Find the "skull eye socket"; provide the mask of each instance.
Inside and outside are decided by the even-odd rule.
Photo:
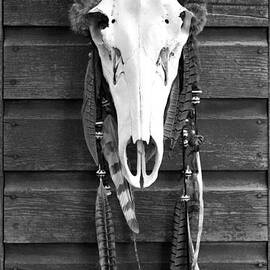
[[[104,29],[109,26],[109,21],[108,17],[104,14],[100,12],[93,12],[95,13],[91,13],[89,14],[91,21],[93,21],[95,23],[95,27],[97,27],[99,29]]]
[[[109,21],[108,17],[104,14],[100,12],[92,12],[94,13],[89,13],[88,17],[90,21],[90,25],[89,26],[91,34],[93,40],[96,45],[102,45],[103,43],[103,41],[102,30],[108,27],[109,25]]]
[[[184,11],[182,11],[179,16],[182,20],[183,22],[186,16],[186,12]]]

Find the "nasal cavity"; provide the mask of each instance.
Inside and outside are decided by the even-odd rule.
[[[150,139],[149,144],[145,144],[145,157],[146,167],[147,171],[152,172],[155,164],[155,158],[157,151],[156,143],[152,137],[150,137]]]
[[[126,148],[127,157],[128,161],[128,166],[133,176],[135,176],[139,174],[142,175],[140,171],[139,173],[137,170],[139,168],[142,170],[144,167],[147,171],[152,172],[152,169],[153,171],[155,161],[155,157],[157,150],[156,144],[153,138],[151,136],[148,144],[144,141],[138,140],[135,144],[130,140]],[[138,164],[138,162],[142,163],[143,162],[146,164]]]
[[[182,11],[179,16],[182,20],[183,22],[186,16],[186,12],[184,11]]]
[[[133,176],[135,176],[137,172],[136,173],[136,169],[137,163],[136,165],[137,155],[137,148],[136,144],[133,143],[131,139],[127,145],[126,150],[127,158],[127,162],[129,169]]]

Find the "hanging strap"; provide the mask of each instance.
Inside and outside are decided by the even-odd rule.
[[[204,214],[204,210],[203,191],[203,186],[202,173],[200,157],[200,153],[198,152],[196,152],[196,158],[198,170],[198,173],[196,174],[196,178],[198,186],[199,196],[199,211],[198,228],[197,239],[196,243],[196,247],[193,259],[192,265],[192,269],[196,269],[195,267],[197,264],[200,247],[200,243],[202,234],[203,226]]]
[[[198,151],[196,154],[196,158],[198,170],[198,173],[194,175],[198,185],[199,199],[199,205],[198,230],[196,240],[196,246],[194,251],[194,246],[192,240],[190,225],[189,211],[187,211],[187,224],[189,243],[190,256],[192,259],[192,265],[191,269],[194,270],[199,270],[198,261],[199,252],[202,233],[203,228],[204,212],[203,190],[202,172],[201,168],[200,155]]]
[[[181,198],[181,200],[185,202],[188,239],[188,248],[189,258],[192,270],[199,270],[198,261],[199,252],[203,226],[204,209],[203,194],[203,185],[202,174],[199,150],[201,144],[203,140],[202,136],[198,135],[197,124],[197,113],[196,106],[200,103],[200,99],[199,94],[201,94],[201,89],[200,91],[197,87],[192,90],[192,103],[193,107],[190,111],[186,120],[185,125],[182,131],[183,153],[184,181],[184,192]],[[190,203],[194,203],[199,202],[198,223],[197,231],[196,244],[195,249],[194,247],[191,234],[190,221]]]

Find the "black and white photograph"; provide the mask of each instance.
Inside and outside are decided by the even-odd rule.
[[[0,242],[0,270],[270,270],[270,138],[270,122],[269,43],[270,39],[269,0],[0,0]]]

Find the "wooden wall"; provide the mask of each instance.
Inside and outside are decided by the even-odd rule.
[[[97,253],[95,241],[94,206],[97,183],[92,162],[85,145],[80,118],[80,111],[83,83],[89,49],[87,38],[75,35],[69,30],[67,12],[72,0],[3,0],[4,42],[4,92],[4,136],[3,140],[4,156],[3,161],[5,182],[4,193],[4,223],[5,269],[36,270],[84,270],[97,269]],[[199,124],[201,132],[207,138],[202,150],[202,164],[204,169],[205,197],[205,223],[200,256],[201,269],[267,269],[268,224],[268,91],[268,0],[209,0],[209,12],[207,29],[199,36],[202,67],[203,100],[199,110]],[[165,157],[159,179],[149,190],[135,192],[138,217],[141,227],[138,247],[144,270],[168,269],[173,208],[178,193],[179,159],[176,155],[171,162]],[[131,239],[115,198],[110,197],[116,228],[119,269],[136,269]]]

